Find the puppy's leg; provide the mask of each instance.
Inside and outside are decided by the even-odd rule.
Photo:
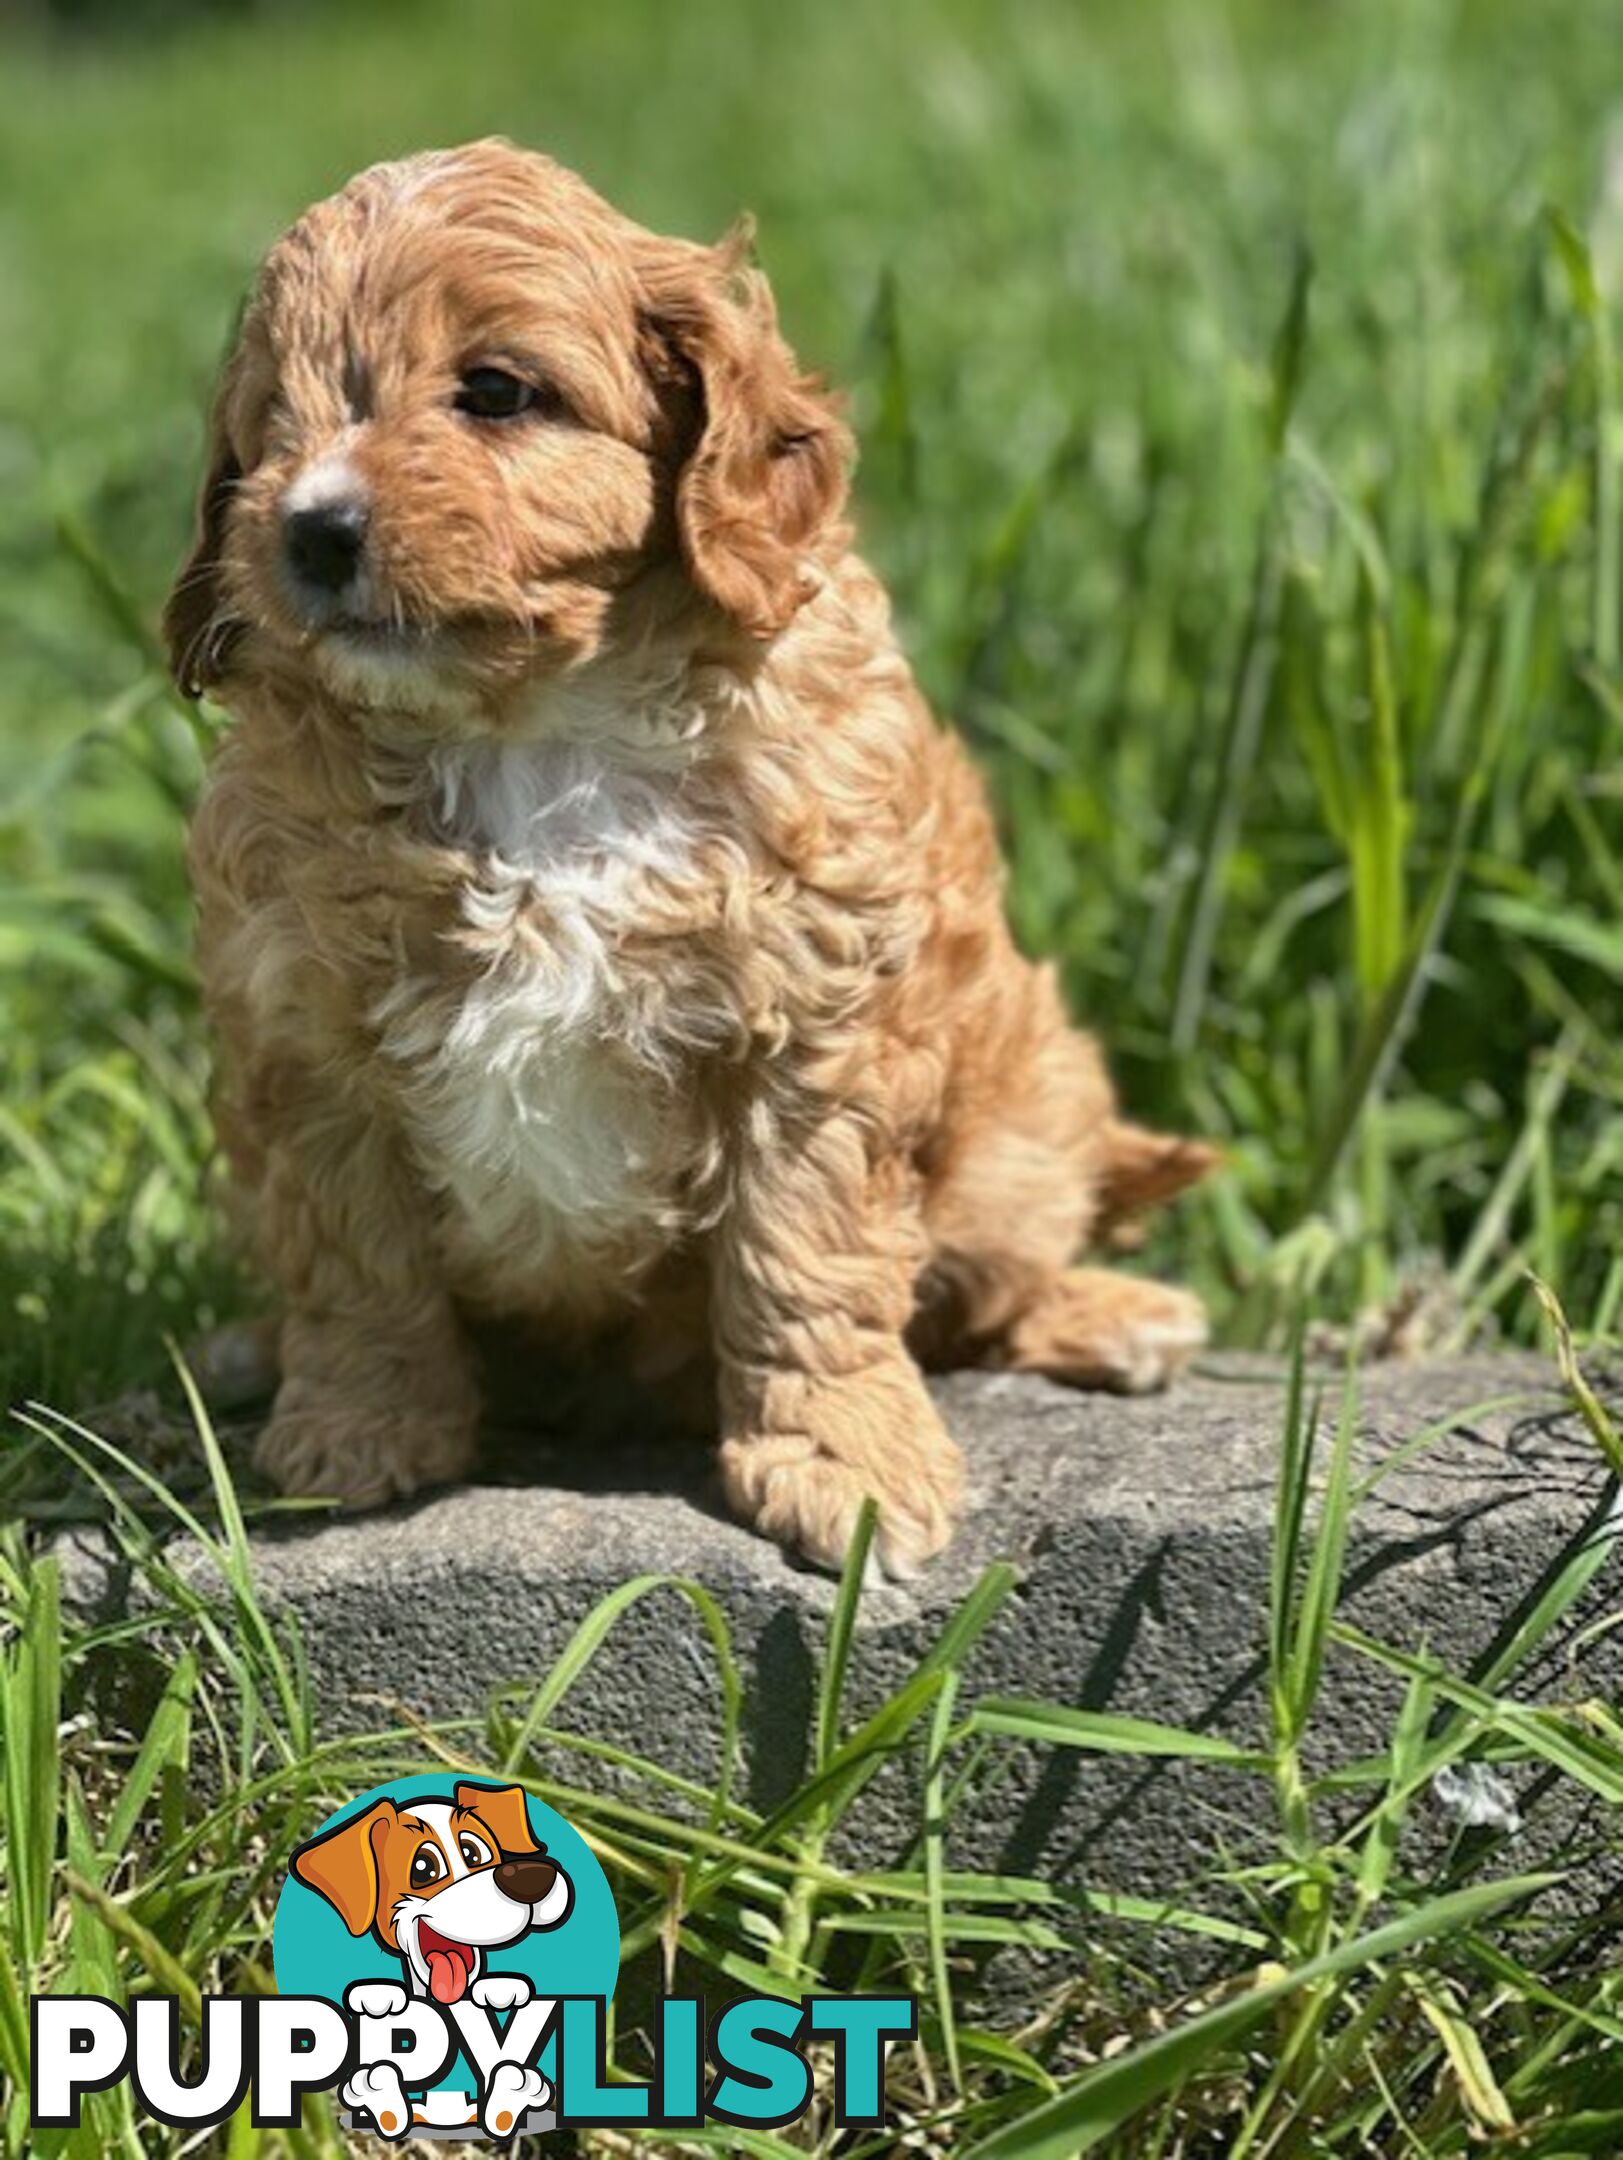
[[[719,1462],[728,1501],[746,1521],[823,1566],[839,1565],[865,1496],[878,1502],[877,1556],[888,1574],[909,1575],[947,1544],[962,1489],[962,1464],[902,1340],[922,1248],[912,1177],[898,1158],[875,1166],[863,1124],[850,1110],[830,1110],[810,1129],[791,1130],[764,1114],[747,1122],[751,1136],[713,1252],[712,1321],[718,1358],[722,1427]]]
[[[1097,1046],[1067,1023],[1050,975],[1032,970],[1022,980],[1022,995],[1005,1014],[1008,1034],[966,1038],[957,1049],[966,1071],[954,1093],[925,1202],[931,1252],[910,1337],[931,1367],[974,1365],[1041,1372],[1072,1385],[1139,1393],[1165,1384],[1207,1338],[1203,1308],[1191,1293],[1099,1268],[1071,1266],[1079,1252],[1118,1236],[1139,1212],[1165,1200],[1209,1171],[1217,1158],[1202,1144],[1149,1132],[1121,1120]]]
[[[256,1464],[290,1494],[331,1496],[359,1508],[461,1475],[473,1459],[479,1407],[471,1353],[447,1294],[437,1277],[416,1189],[375,1124],[343,1126],[328,1112],[319,1128],[283,1132],[267,1152],[256,1202],[257,1231],[287,1300],[280,1345],[281,1381],[272,1416],[256,1448]]]

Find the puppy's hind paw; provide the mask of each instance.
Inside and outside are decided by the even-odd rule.
[[[279,1324],[273,1320],[259,1319],[229,1323],[215,1329],[186,1346],[186,1362],[209,1410],[228,1413],[268,1402],[274,1394],[279,1377]]]
[[[1130,1394],[1150,1393],[1165,1387],[1204,1345],[1209,1335],[1203,1305],[1192,1293],[1145,1279],[1105,1270],[1080,1268],[1065,1273],[1011,1326],[999,1360],[1007,1369],[1037,1372],[1068,1385]]]

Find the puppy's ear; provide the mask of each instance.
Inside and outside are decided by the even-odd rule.
[[[751,236],[746,224],[714,250],[674,241],[657,242],[645,263],[643,319],[646,365],[664,399],[686,396],[688,411],[679,418],[675,514],[682,555],[695,585],[712,603],[750,633],[763,638],[783,628],[815,586],[804,565],[808,549],[844,504],[851,459],[851,439],[821,382],[802,371],[780,334],[766,278],[741,264]]]
[[[377,1919],[379,1902],[378,1844],[399,1813],[392,1801],[381,1800],[371,1809],[294,1851],[290,1865],[294,1876],[327,1900],[339,1913],[352,1937],[367,1933]]]
[[[220,562],[226,513],[243,471],[232,448],[225,418],[236,367],[229,361],[210,413],[206,470],[196,505],[192,546],[166,602],[162,618],[162,632],[173,677],[183,695],[194,700],[219,679],[229,647],[238,627],[224,611],[220,579]]]
[[[496,1789],[472,1784],[459,1784],[455,1789],[455,1806],[477,1815],[492,1832],[503,1855],[531,1853],[539,1850],[529,1824],[523,1789],[515,1786]]]

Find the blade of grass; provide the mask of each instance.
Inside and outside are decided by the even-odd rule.
[[[1542,1892],[1561,1879],[1558,1874],[1532,1874],[1473,1886],[1427,1902],[1400,1917],[1203,2012],[1067,2082],[1059,2095],[1023,2112],[968,2148],[962,2160],[1073,2160],[1093,2150],[1167,2094],[1181,2088],[1214,2053],[1238,2041],[1281,2003],[1320,1983],[1378,1965],[1426,1941],[1446,1937]]]
[[[1535,1275],[1530,1277],[1531,1286],[1553,1329],[1562,1378],[1576,1411],[1589,1432],[1614,1478],[1623,1479],[1623,1436],[1581,1370],[1564,1310],[1549,1285]]]
[[[949,1669],[934,1709],[927,1748],[923,1796],[923,1851],[927,1899],[928,1949],[935,2008],[952,2089],[962,2094],[963,2078],[947,1946],[944,1771],[958,1689],[958,1672]]]
[[[1204,1761],[1243,1771],[1267,1773],[1272,1767],[1272,1756],[1240,1747],[1220,1736],[1171,1726],[1123,1714],[1081,1711],[1019,1698],[986,1697],[975,1705],[961,1731],[961,1736],[988,1735],[1038,1744],[1084,1749],[1098,1753]]]
[[[14,1958],[21,1975],[33,1974],[42,1957],[52,1908],[51,1883],[55,1868],[61,1773],[59,1732],[62,1716],[62,1639],[59,1566],[54,1557],[44,1557],[32,1567],[21,1634],[4,1652],[0,1740],[5,1756],[5,1852],[10,1930]]]
[[[877,1523],[877,1506],[871,1496],[863,1499],[843,1566],[837,1595],[830,1616],[820,1671],[815,1732],[814,1763],[818,1770],[824,1769],[838,1747],[842,1703],[861,1598]]]

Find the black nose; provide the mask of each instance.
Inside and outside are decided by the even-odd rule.
[[[495,1870],[496,1884],[504,1894],[520,1903],[533,1904],[540,1902],[551,1888],[557,1873],[555,1865],[543,1856],[531,1858],[513,1859],[504,1857]]]
[[[288,563],[304,582],[330,592],[340,591],[355,575],[367,533],[368,518],[365,507],[355,499],[343,498],[289,513],[285,522],[284,542]]]

